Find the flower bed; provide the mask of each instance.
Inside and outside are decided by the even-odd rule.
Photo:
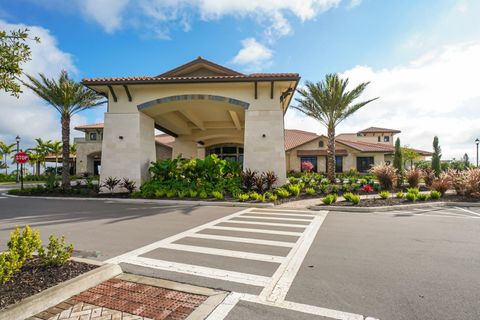
[[[407,205],[423,203],[448,202],[479,202],[479,200],[464,196],[460,196],[453,194],[451,195],[446,195],[439,199],[428,199],[421,201],[417,201],[413,202],[408,200],[404,198],[397,198],[393,197],[386,199],[377,198],[373,198],[362,199],[358,204],[354,204],[348,201],[338,201],[329,205],[343,207],[378,207],[400,205]]]

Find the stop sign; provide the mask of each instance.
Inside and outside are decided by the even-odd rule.
[[[23,164],[27,162],[28,162],[29,158],[27,153],[23,152],[20,152],[15,155],[15,161],[18,163]]]

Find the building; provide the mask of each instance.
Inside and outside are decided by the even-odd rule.
[[[367,172],[373,165],[384,163],[388,164],[393,162],[394,146],[394,136],[401,132],[397,130],[375,127],[371,127],[355,133],[347,133],[337,135],[335,141],[336,152],[335,171],[339,173],[353,169],[363,173]],[[299,130],[285,130],[285,146],[287,170],[301,171],[301,163],[307,161],[312,163],[316,172],[327,172],[327,163],[326,159],[328,138],[326,136]],[[427,157],[432,156],[431,152],[414,149],[419,155],[419,160],[423,160]]]
[[[98,154],[100,143],[91,143],[90,136],[86,137],[84,142],[79,143],[79,150],[83,144],[89,149],[88,155],[93,162],[78,155],[78,162],[82,161],[82,166],[77,166],[77,173],[83,169],[90,170],[100,163],[102,167],[100,173],[102,180],[109,176],[126,177],[135,181],[139,185],[149,178],[148,169],[150,162],[156,160],[159,153],[155,136],[155,128],[175,138],[171,145],[172,158],[181,154],[185,158],[202,157],[206,154],[219,151],[223,157],[235,157],[244,167],[259,171],[273,170],[279,177],[279,184],[286,182],[286,165],[284,145],[284,116],[300,78],[297,73],[266,73],[244,74],[199,57],[191,62],[156,76],[151,76],[83,79],[81,83],[109,99],[101,139],[101,158]]]
[[[336,172],[340,173],[352,169],[365,173],[373,165],[383,163],[389,163],[393,162],[394,144],[394,135],[399,134],[399,130],[371,127],[356,133],[342,134],[337,135],[336,142]],[[327,137],[310,132],[292,129],[286,129],[284,133],[285,166],[287,171],[300,171],[302,162],[308,161],[312,163],[316,172],[326,172],[327,168]],[[77,148],[77,174],[88,172],[90,174],[98,174],[101,161],[103,127],[102,123],[82,126],[74,128],[85,133],[85,138],[76,138]],[[243,154],[243,146],[236,144],[224,144],[219,146],[215,145],[205,149],[206,154],[216,153],[220,158],[235,161],[242,162]],[[167,134],[157,134],[155,138],[156,160],[168,159],[172,158],[175,138]],[[429,151],[416,150],[421,160],[432,155]]]

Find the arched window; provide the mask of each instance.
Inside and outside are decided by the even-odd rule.
[[[220,145],[212,146],[207,149],[207,154],[215,154],[221,159],[238,162],[241,165],[243,165],[243,158],[244,150],[243,145],[229,144],[223,144],[225,145]]]

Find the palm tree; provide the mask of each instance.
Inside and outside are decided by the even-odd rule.
[[[54,141],[48,145],[48,148],[51,154],[53,154],[55,157],[55,175],[59,174],[58,173],[58,158],[59,156],[62,152],[62,143],[59,141]]]
[[[35,140],[37,144],[34,148],[30,149],[33,150],[37,155],[37,175],[40,175],[40,166],[42,163],[45,171],[45,158],[49,153],[49,145],[51,144],[51,140],[44,141],[42,138],[36,138]]]
[[[70,147],[70,127],[71,117],[78,112],[98,106],[105,102],[99,94],[70,79],[67,72],[63,70],[57,79],[49,79],[43,74],[39,74],[39,80],[30,75],[26,75],[31,83],[25,83],[23,84],[32,90],[60,113],[62,133],[62,181],[63,186],[70,186],[70,165],[69,161]]]
[[[14,152],[16,150],[14,149],[16,145],[15,143],[13,144],[8,145],[3,142],[0,141],[0,151],[4,156],[4,162],[5,174],[8,175],[8,167],[7,160],[10,154]]]
[[[38,163],[39,155],[40,154],[36,153],[33,149],[29,149],[26,151],[28,154],[29,159],[28,161],[32,168],[32,175],[35,176],[36,174],[36,164]]]
[[[300,95],[296,100],[298,104],[292,107],[317,120],[327,127],[328,135],[327,164],[327,176],[329,180],[333,182],[335,178],[335,130],[337,125],[367,104],[379,98],[376,98],[361,102],[355,102],[370,82],[362,83],[351,90],[347,91],[349,80],[340,78],[338,74],[327,74],[325,79],[317,83],[307,82],[305,88],[297,90]]]

